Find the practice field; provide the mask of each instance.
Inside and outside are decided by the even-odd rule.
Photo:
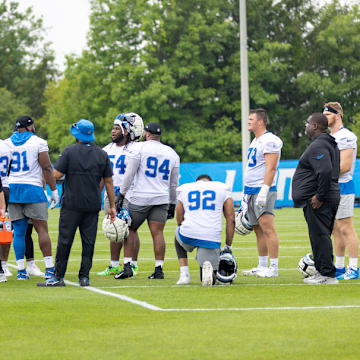
[[[37,288],[36,283],[42,279],[33,277],[28,281],[17,281],[15,276],[8,278],[8,282],[0,284],[1,314],[0,329],[1,359],[132,359],[136,360],[205,359],[319,359],[359,359],[360,281],[342,282],[338,285],[305,285],[297,268],[298,260],[310,250],[306,226],[301,210],[295,209],[276,210],[276,225],[280,240],[279,278],[262,279],[242,276],[241,271],[256,265],[257,259],[255,236],[251,234],[245,237],[235,236],[233,246],[239,269],[238,276],[233,285],[202,288],[199,279],[199,270],[193,254],[190,253],[191,285],[175,286],[179,273],[173,239],[175,220],[167,222],[165,235],[167,244],[166,260],[164,268],[165,280],[148,280],[147,276],[153,272],[154,260],[151,240],[146,224],[140,229],[141,247],[139,257],[140,272],[136,277],[125,280],[116,280],[112,277],[99,277],[95,273],[104,269],[109,263],[109,243],[102,234],[100,221],[91,278],[91,288],[81,288],[77,286],[77,273],[79,268],[81,252],[80,238],[77,234],[71,253],[66,277],[67,286],[63,288]],[[49,228],[55,256],[59,210],[50,211]],[[357,231],[360,236],[360,209],[356,209],[355,220]],[[35,235],[36,260],[41,259]],[[12,249],[10,263],[15,265]],[[38,266],[43,269],[43,261],[37,261]]]

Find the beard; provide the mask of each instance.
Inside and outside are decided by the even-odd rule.
[[[124,136],[125,135],[121,134],[119,135],[115,138],[112,140],[112,142],[117,144],[123,140]]]

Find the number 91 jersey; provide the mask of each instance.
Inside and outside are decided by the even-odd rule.
[[[248,152],[248,159],[246,169],[245,182],[245,186],[250,187],[260,187],[264,184],[264,180],[266,168],[265,161],[265,153],[278,153],[279,157],[277,167],[280,160],[281,150],[283,143],[281,139],[275,135],[270,132],[266,132],[258,138],[254,138],[249,147]],[[275,176],[273,181],[272,186],[274,186],[276,177]]]
[[[216,181],[204,181],[200,180],[195,182],[184,184],[177,188],[177,198],[183,205],[185,211],[184,216],[184,220],[180,227],[180,234],[187,237],[204,241],[204,244],[199,243],[199,246],[210,248],[219,248],[221,243],[221,238],[223,211],[224,202],[232,196],[229,188],[226,184]]]

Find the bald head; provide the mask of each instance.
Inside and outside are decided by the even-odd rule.
[[[328,126],[328,121],[326,116],[322,113],[312,113],[309,118],[309,122],[312,124],[316,124],[320,132],[327,132]]]

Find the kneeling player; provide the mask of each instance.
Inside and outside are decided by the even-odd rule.
[[[203,286],[212,286],[215,282],[215,276],[219,266],[219,261],[221,241],[222,221],[222,215],[224,214],[226,221],[226,244],[223,250],[231,252],[232,241],[234,234],[234,211],[233,202],[229,188],[223,183],[214,181],[207,175],[200,175],[195,182],[184,184],[177,188],[177,196],[176,217],[178,225],[175,236],[175,244],[180,266],[180,277],[177,284],[181,285],[190,283],[190,276],[188,264],[187,253],[193,251],[194,247],[198,249],[196,258],[201,269],[201,280]]]

